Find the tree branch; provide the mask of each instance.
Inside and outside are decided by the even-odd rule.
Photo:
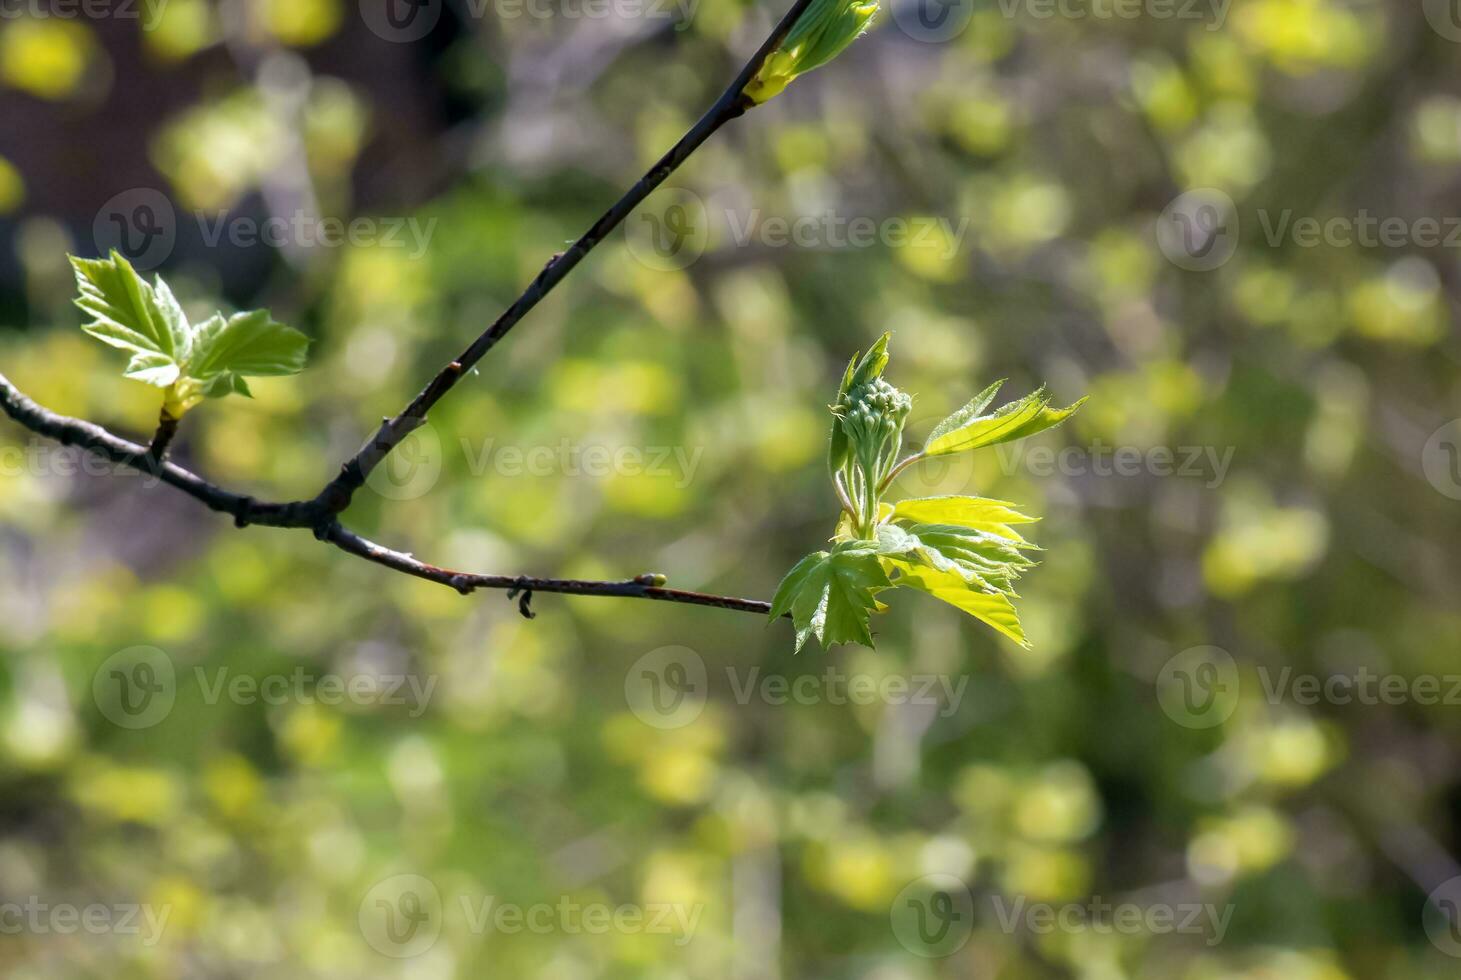
[[[654,585],[654,575],[623,581],[589,581],[503,576],[458,572],[424,563],[409,555],[393,551],[361,537],[337,523],[327,529],[325,539],[349,553],[403,573],[451,587],[465,595],[480,589],[500,589],[512,592],[545,592],[575,595],[641,598],[728,609],[767,615],[771,605],[766,602],[673,589]]]
[[[333,515],[344,511],[371,471],[413,431],[426,421],[427,414],[455,385],[460,378],[476,364],[640,204],[721,127],[744,114],[753,105],[743,92],[813,0],[797,0],[726,90],[698,122],[568,250],[553,257],[520,297],[484,332],[444,369],[395,417],[384,420],[376,433],[321,492],[316,501]]]
[[[466,595],[480,589],[508,590],[511,597],[523,593],[520,607],[527,615],[532,592],[650,599],[763,614],[770,613],[768,602],[664,588],[651,575],[624,581],[586,581],[467,573],[440,568],[381,546],[345,528],[315,501],[280,503],[262,502],[221,488],[189,470],[154,457],[146,446],[122,438],[93,423],[51,412],[21,393],[4,375],[0,373],[0,410],[25,428],[67,446],[77,446],[114,463],[148,474],[196,499],[210,509],[233,517],[239,528],[250,524],[313,530],[316,536],[348,553],[405,574],[446,585]]]
[[[406,574],[449,586],[465,594],[484,588],[508,590],[510,598],[521,593],[520,608],[529,617],[532,592],[639,598],[721,608],[761,614],[770,613],[766,602],[665,588],[652,575],[616,583],[487,575],[438,568],[372,542],[343,527],[338,519],[373,468],[424,422],[431,408],[598,245],[711,136],[754,105],[743,92],[813,0],[797,0],[730,85],[702,118],[568,250],[553,257],[515,302],[455,359],[442,369],[399,415],[385,420],[377,432],[313,500],[282,503],[265,502],[218,487],[198,475],[166,460],[166,451],[177,427],[164,416],[150,447],[123,439],[92,423],[52,413],[32,401],[0,374],[0,409],[32,432],[91,451],[111,462],[150,474],[215,510],[232,516],[239,528],[250,524],[314,530],[316,537],[354,555]]]
[[[239,526],[254,524],[279,527],[314,527],[320,520],[315,502],[269,503],[226,490],[173,463],[153,458],[148,447],[121,438],[93,423],[57,414],[41,407],[18,390],[4,375],[0,373],[0,408],[11,418],[29,430],[65,445],[82,447],[113,463],[148,474],[198,500],[210,509],[233,517]]]

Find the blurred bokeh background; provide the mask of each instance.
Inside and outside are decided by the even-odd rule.
[[[790,627],[738,613],[625,600],[536,596],[533,622],[498,592],[467,597],[350,559],[299,532],[235,528],[184,497],[0,425],[0,969],[7,977],[498,977],[1407,980],[1458,975],[1461,832],[1461,380],[1454,312],[1461,290],[1461,11],[1418,0],[893,0],[867,39],[718,135],[461,385],[348,512],[357,529],[425,559],[481,571],[617,578],[658,571],[678,586],[768,599],[786,568],[829,536],[835,511],[822,462],[829,400],[852,351],[893,330],[892,381],[916,394],[914,438],[993,379],[1091,401],[1075,421],[1026,445],[909,473],[907,494],[985,493],[1039,514],[1043,564],[1023,581],[1028,652],[926,596],[896,594],[876,647],[793,653]],[[664,151],[716,97],[783,10],[733,0],[92,0],[0,3],[0,371],[45,406],[145,437],[157,415],[158,391],[120,378],[121,356],[81,334],[66,257],[119,247],[199,310],[266,307],[313,338],[310,368],[190,414],[174,456],[225,484],[277,500],[306,496]]]

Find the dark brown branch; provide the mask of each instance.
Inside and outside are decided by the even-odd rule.
[[[0,410],[25,428],[67,446],[77,446],[114,463],[148,474],[196,499],[212,510],[232,516],[239,527],[255,524],[287,528],[310,528],[318,537],[355,556],[413,576],[446,585],[466,595],[480,589],[508,590],[510,594],[522,593],[521,609],[528,614],[528,601],[532,592],[648,599],[766,614],[770,608],[766,602],[656,587],[653,575],[625,581],[588,581],[490,575],[452,571],[423,563],[408,555],[385,548],[345,528],[315,502],[267,503],[226,490],[186,469],[153,456],[149,448],[117,436],[96,424],[52,412],[33,402],[0,373]]]
[[[397,416],[384,420],[379,430],[313,500],[282,503],[263,502],[221,488],[165,459],[178,423],[165,414],[149,447],[120,438],[92,423],[55,414],[32,402],[0,374],[0,409],[32,432],[88,450],[114,463],[147,473],[197,499],[211,509],[232,516],[239,527],[254,524],[288,528],[310,528],[320,538],[351,554],[410,575],[449,586],[465,594],[484,588],[508,590],[510,597],[521,594],[520,609],[529,617],[532,592],[640,598],[767,614],[771,606],[765,602],[665,588],[648,575],[619,583],[485,575],[446,570],[380,546],[344,528],[337,519],[373,468],[424,422],[431,408],[598,245],[703,144],[721,128],[754,105],[743,92],[813,0],[797,0],[711,109],[567,251],[555,255],[516,301],[457,358],[448,364]]]
[[[212,510],[229,515],[240,525],[255,524],[280,527],[315,527],[322,519],[314,502],[268,503],[226,490],[173,463],[153,459],[148,447],[121,438],[90,422],[60,415],[43,408],[20,392],[4,375],[0,373],[0,410],[29,430],[68,446],[77,446],[113,463],[146,473],[200,501]]]
[[[165,407],[160,412],[158,425],[148,449],[148,456],[154,463],[159,463],[165,460],[170,447],[178,431],[180,419],[173,417]]]
[[[652,575],[624,581],[590,581],[487,575],[454,571],[424,563],[409,555],[387,549],[335,524],[327,529],[325,538],[346,552],[403,573],[451,587],[465,595],[480,589],[495,589],[529,593],[538,592],[591,596],[607,596],[652,599],[735,610],[766,615],[770,610],[770,603],[654,586]]]
[[[455,385],[460,378],[476,364],[640,204],[718,130],[753,106],[743,92],[813,0],[797,0],[720,98],[682,138],[568,250],[553,257],[520,297],[482,334],[440,372],[397,416],[384,420],[377,432],[354,457],[343,465],[340,474],[322,490],[316,501],[331,513],[344,511],[373,468],[426,420],[427,414]]]

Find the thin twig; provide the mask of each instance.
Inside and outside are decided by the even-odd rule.
[[[117,436],[93,423],[51,412],[32,401],[0,373],[0,410],[25,428],[67,446],[77,446],[114,463],[148,474],[196,499],[212,510],[232,516],[239,527],[251,524],[314,530],[316,536],[351,554],[403,573],[452,587],[465,595],[480,589],[517,590],[526,596],[532,592],[650,599],[765,614],[771,609],[766,602],[654,586],[653,575],[625,581],[582,581],[458,572],[436,567],[381,546],[345,528],[314,501],[270,503],[228,491],[175,464],[154,458],[147,447]]]
[[[771,606],[767,602],[653,586],[651,576],[625,581],[589,581],[491,575],[459,572],[424,563],[409,555],[387,549],[335,524],[328,528],[325,539],[348,553],[406,574],[451,587],[465,595],[479,589],[494,589],[592,596],[612,596],[661,600],[762,614],[768,614]]]
[[[640,204],[721,127],[744,114],[752,105],[743,92],[813,0],[798,0],[720,97],[686,134],[568,250],[553,257],[518,299],[485,331],[452,361],[395,417],[384,420],[377,432],[322,491],[317,500],[332,513],[341,513],[374,467],[426,420],[427,413],[474,366]]]

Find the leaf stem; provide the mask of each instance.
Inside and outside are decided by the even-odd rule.
[[[878,490],[880,494],[888,489],[899,474],[908,467],[927,458],[926,453],[920,452],[911,455],[900,462],[892,469],[879,485]]]
[[[849,496],[840,472],[833,476],[834,486],[842,509],[856,523],[859,519],[856,509]]]

